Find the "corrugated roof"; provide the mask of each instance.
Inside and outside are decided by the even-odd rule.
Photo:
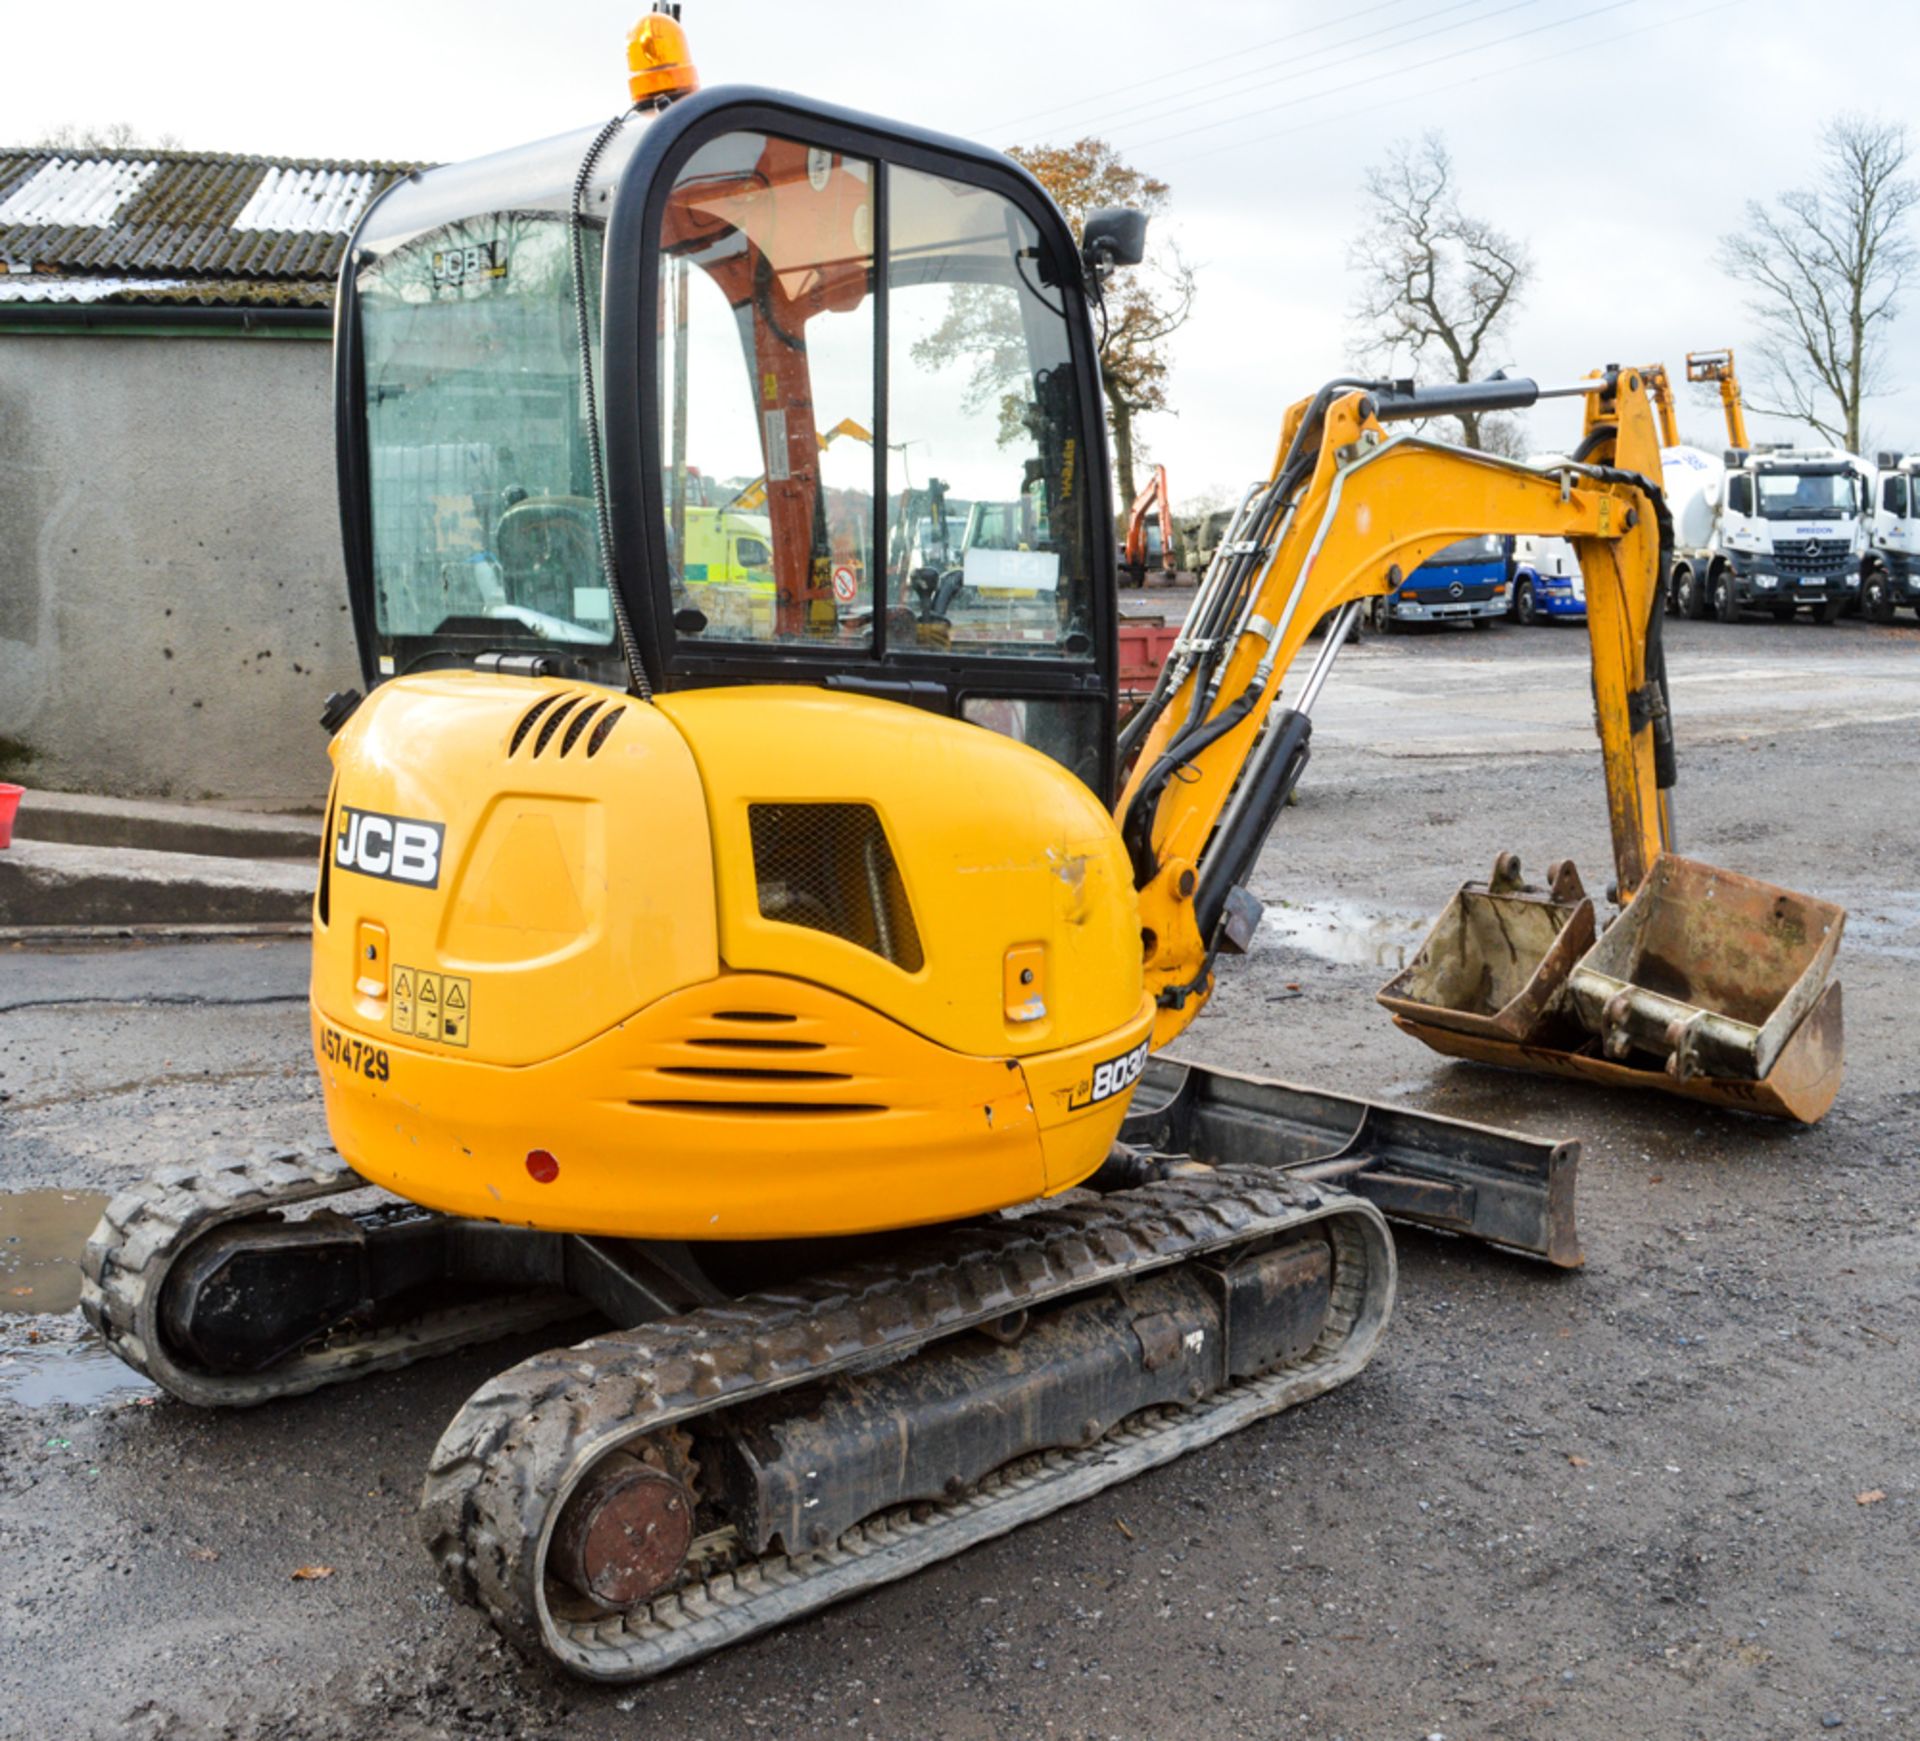
[[[136,194],[159,168],[155,161],[53,159],[16,188],[0,206],[0,226],[102,226],[111,222],[117,211]]]
[[[374,172],[276,167],[269,170],[235,220],[234,229],[309,234],[331,231],[349,233],[374,190]]]
[[[391,162],[304,160],[188,152],[64,152],[42,149],[0,149],[0,303],[31,301],[328,306],[348,234],[372,198],[419,165]]]

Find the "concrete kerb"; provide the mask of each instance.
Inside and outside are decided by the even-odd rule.
[[[0,853],[0,927],[72,927],[235,924],[302,921],[310,914],[316,869],[314,860],[250,859],[116,847],[84,846],[15,837],[13,848]]]
[[[85,794],[41,791],[30,788],[21,804],[14,831],[14,838],[71,845],[246,859],[290,859],[311,863],[317,856],[323,820],[317,815],[264,814],[202,805],[121,799]]]

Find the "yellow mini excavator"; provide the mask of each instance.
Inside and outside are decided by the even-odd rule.
[[[1334,382],[1289,411],[1271,477],[1247,496],[1149,705],[1115,736],[1116,581],[1094,313],[1109,273],[1141,258],[1144,219],[1095,213],[1079,246],[1039,185],[991,150],[765,89],[698,90],[678,21],[659,11],[629,45],[634,107],[603,127],[400,181],[364,214],[341,275],[336,354],[340,487],[351,600],[370,692],[329,705],[335,773],[314,914],[311,1032],[336,1151],[169,1168],[112,1202],[86,1254],[85,1311],[117,1353],[192,1404],[253,1405],[596,1310],[613,1328],[514,1366],[468,1400],[432,1456],[420,1524],[446,1584],[523,1647],[595,1680],[637,1680],[923,1566],[1344,1382],[1365,1364],[1392,1307],[1391,1216],[1571,1265],[1576,1147],[1156,1059],[1207,1000],[1217,957],[1252,942],[1255,860],[1305,761],[1313,707],[1360,603],[1457,536],[1501,529],[1567,536],[1583,560],[1621,917],[1600,941],[1569,871],[1529,895],[1511,864],[1431,940],[1395,1014],[1443,1047],[1632,1081],[1763,1087],[1816,1021],[1837,1047],[1836,912],[1672,857],[1670,714],[1658,640],[1664,509],[1646,383],[1622,368],[1562,387]],[[1558,392],[1584,407],[1584,439],[1547,471],[1427,443],[1395,426],[1459,408],[1528,405]],[[693,553],[688,498],[762,483],[772,603],[730,612]],[[892,501],[918,501],[908,463],[933,468],[979,532],[964,546],[890,535]],[[1759,971],[1706,910],[1740,905],[1739,947],[1800,971],[1778,1010],[1721,989]],[[1326,612],[1336,623],[1298,683],[1290,668]],[[818,430],[851,417],[873,440],[823,447]],[[894,572],[893,549],[946,555]]]

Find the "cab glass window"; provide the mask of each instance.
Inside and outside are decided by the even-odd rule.
[[[1898,517],[1906,517],[1908,513],[1908,480],[1903,476],[1889,476],[1882,481],[1882,509]]]
[[[873,633],[875,359],[874,232],[875,165],[794,139],[738,130],[705,143],[681,167],[666,204],[661,241],[659,369],[665,527],[676,632],[699,642],[870,647]]]
[[[1833,471],[1813,473],[1762,473],[1758,475],[1759,513],[1769,519],[1840,519],[1857,511],[1856,479],[1850,472]]]
[[[1506,553],[1504,536],[1495,534],[1474,536],[1456,541],[1446,546],[1427,559],[1429,565],[1484,565],[1503,561]]]
[[[890,165],[887,172],[887,491],[886,514],[888,645],[939,652],[1092,659],[1084,458],[1079,450],[1077,393],[1061,279],[1066,267],[1043,250],[1037,228],[1020,209],[998,194],[958,181]]]
[[[1017,740],[1037,749],[1075,774],[1088,787],[1098,791],[1101,776],[1099,745],[1104,726],[1101,705],[1092,699],[1072,697],[969,696],[961,704],[961,717],[971,723]]]
[[[376,625],[383,635],[413,637],[458,634],[507,645],[556,641],[593,646],[611,641],[614,615],[598,549],[582,401],[568,233],[563,217],[501,212],[447,225],[380,257],[357,280],[365,395]],[[599,237],[589,237],[588,282],[597,287]]]

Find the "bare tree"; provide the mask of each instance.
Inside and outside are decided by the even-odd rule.
[[[1911,150],[1905,125],[1848,113],[1829,122],[1823,131],[1820,169],[1814,185],[1779,195],[1774,209],[1749,201],[1746,229],[1720,239],[1721,269],[1748,289],[1750,309],[1761,324],[1761,383],[1772,404],[1749,398],[1752,409],[1803,421],[1847,451],[1859,452],[1864,401],[1886,390],[1882,341],[1917,255],[1909,234],[1909,215],[1920,199],[1920,185],[1904,174]]]
[[[36,147],[67,152],[77,151],[126,152],[141,149],[171,150],[180,148],[181,140],[169,132],[151,141],[129,122],[117,121],[98,126],[78,126],[68,123],[57,126],[32,143]]]
[[[1430,131],[1418,141],[1399,140],[1365,176],[1367,221],[1349,249],[1349,265],[1363,280],[1351,316],[1358,329],[1353,349],[1357,362],[1381,372],[1438,365],[1449,379],[1462,383],[1482,377],[1491,367],[1490,351],[1503,337],[1533,278],[1525,244],[1485,220],[1465,213],[1458,201],[1452,158],[1440,133]],[[1522,438],[1515,420],[1464,412],[1457,417],[1464,445],[1503,452],[1517,451]]]

